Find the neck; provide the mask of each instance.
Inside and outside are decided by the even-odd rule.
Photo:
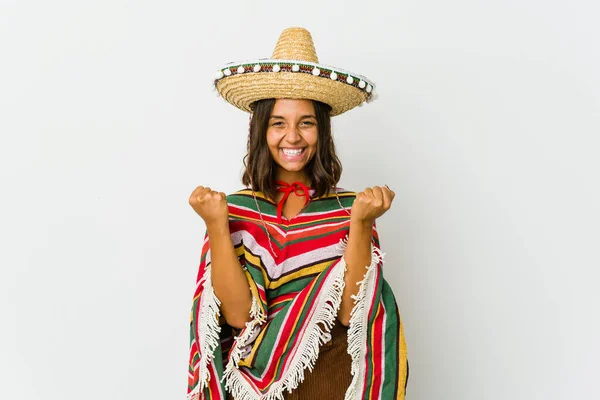
[[[281,169],[277,172],[276,179],[285,182],[289,184],[293,182],[300,182],[309,187],[311,182],[304,171],[289,171]]]

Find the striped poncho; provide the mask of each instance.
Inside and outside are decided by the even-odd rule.
[[[253,299],[250,314],[251,320],[241,332],[234,332],[220,316],[219,303],[212,288],[210,246],[207,236],[204,240],[191,316],[188,388],[188,399],[224,400],[228,390],[237,400],[284,400],[284,393],[295,389],[302,382],[307,368],[312,369],[318,357],[320,345],[327,342],[330,330],[336,320],[344,286],[345,261],[343,257],[350,227],[349,212],[356,194],[338,189],[339,203],[335,193],[312,199],[295,218],[278,223],[276,204],[257,191],[254,198],[251,191],[246,189],[228,196],[230,232],[237,256],[246,273]],[[380,250],[377,230],[373,226],[372,261],[359,287],[348,330],[348,352],[351,357],[352,382],[346,392],[345,400],[404,399],[408,368],[402,323],[392,290],[382,275],[383,256]]]

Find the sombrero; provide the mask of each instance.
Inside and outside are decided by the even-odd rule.
[[[306,29],[295,27],[286,29],[282,32],[271,58],[250,60],[226,64],[217,72],[214,82],[215,88],[224,99],[243,111],[252,112],[253,103],[259,100],[274,98],[307,99],[316,100],[330,105],[332,109],[331,113],[332,117],[375,99],[374,83],[363,76],[319,63],[311,35]]]

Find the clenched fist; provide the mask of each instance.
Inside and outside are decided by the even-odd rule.
[[[367,188],[363,191],[358,193],[357,194],[351,209],[351,220],[362,223],[372,223],[390,209],[395,194],[387,185],[383,187],[375,186],[371,188]]]
[[[228,205],[225,193],[214,191],[207,187],[198,186],[192,193],[189,199],[189,203],[197,214],[203,219],[207,227],[211,226],[227,226],[229,218]]]

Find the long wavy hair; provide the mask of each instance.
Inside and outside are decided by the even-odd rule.
[[[275,99],[258,100],[253,106],[253,113],[250,125],[250,136],[248,152],[244,158],[245,169],[242,178],[242,182],[245,186],[262,193],[274,200],[277,194],[276,177],[277,166],[271,154],[267,143],[266,136],[270,117],[276,101]],[[315,197],[326,195],[336,186],[340,179],[342,171],[342,165],[336,153],[331,128],[330,106],[321,102],[312,100],[317,121],[318,134],[317,143],[317,150],[311,161],[304,167],[311,184],[311,188],[315,190]]]

